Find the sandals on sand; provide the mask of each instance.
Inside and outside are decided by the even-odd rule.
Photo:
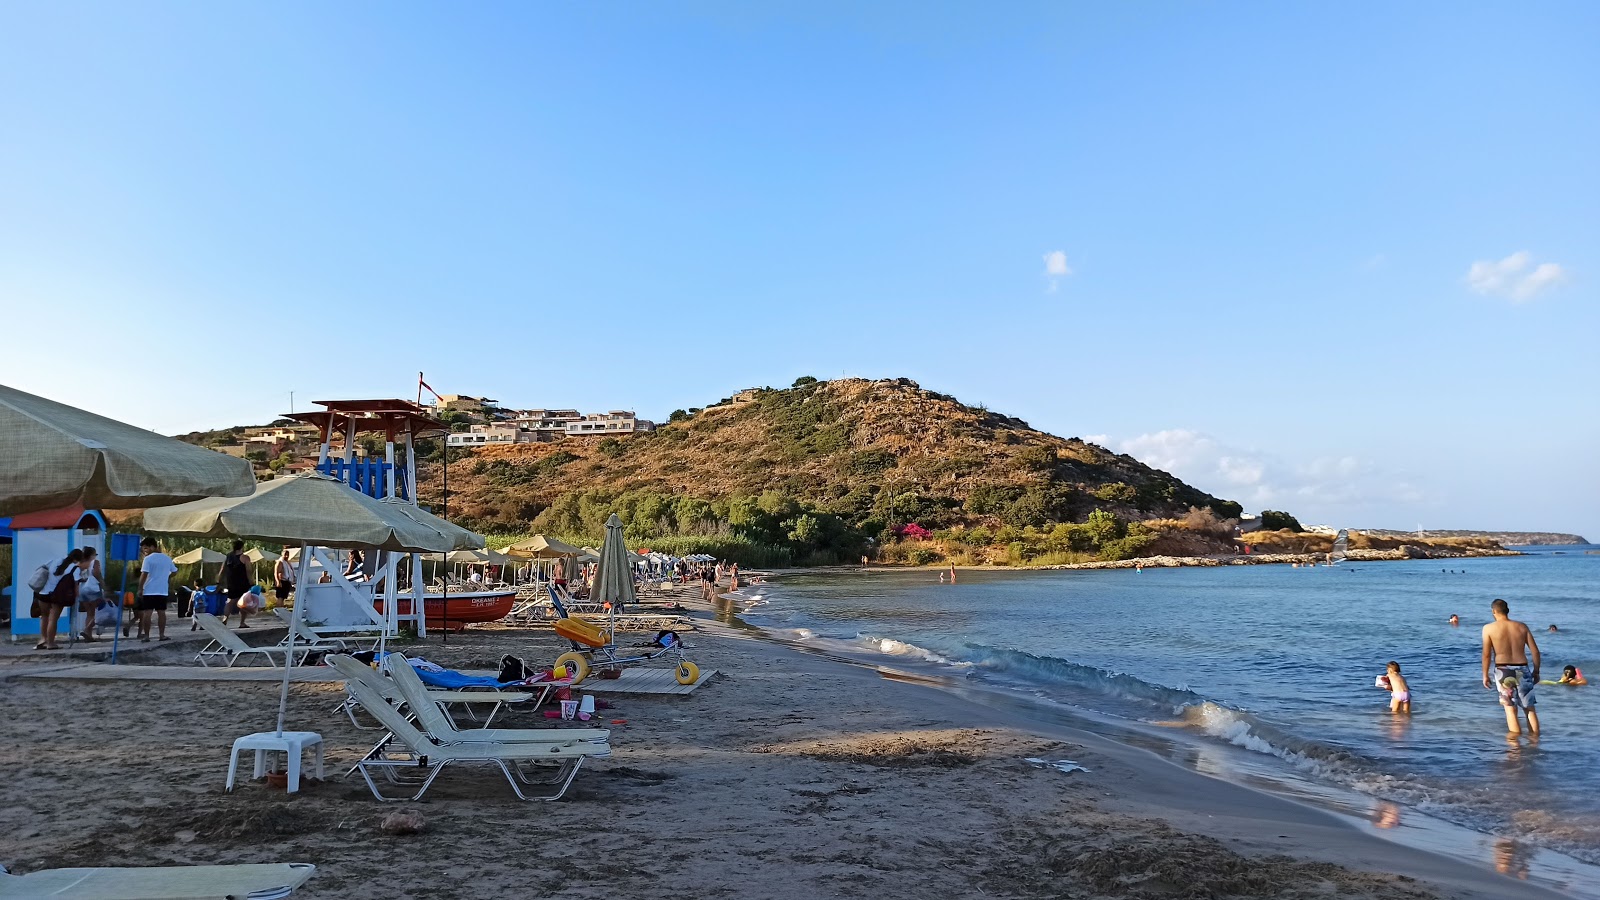
[[[163,635],[158,638],[158,641],[169,641],[173,639],[168,636]]]
[[[34,648],[36,650],[45,650],[49,651],[62,649],[57,645],[48,645],[40,641]]]

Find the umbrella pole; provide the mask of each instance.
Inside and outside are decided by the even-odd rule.
[[[128,570],[133,562],[129,560],[123,560],[123,565],[121,581],[121,588],[116,596],[115,603],[118,613],[118,621],[113,630],[113,650],[111,658],[111,665],[117,664],[119,642],[126,613],[125,598],[127,591]]]
[[[284,730],[295,644],[298,628],[302,620],[302,610],[305,600],[303,590],[295,599],[291,611],[289,631],[286,647],[285,665],[276,728],[276,735],[281,736]],[[302,543],[300,556],[298,585],[303,586],[308,583],[309,571],[309,548]]]

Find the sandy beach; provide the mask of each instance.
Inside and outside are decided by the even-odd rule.
[[[1068,725],[1039,729],[996,707],[878,671],[800,652],[709,621],[689,636],[692,660],[720,673],[689,696],[613,697],[612,756],[583,769],[567,798],[556,803],[519,803],[496,774],[480,769],[448,770],[423,803],[377,804],[359,779],[339,776],[376,738],[331,711],[344,694],[337,684],[296,684],[291,695],[289,726],[325,735],[330,776],[292,797],[256,782],[224,793],[227,750],[234,736],[272,727],[278,687],[269,682],[71,680],[21,676],[34,659],[0,667],[1,763],[11,775],[0,788],[4,862],[17,872],[57,866],[310,861],[320,869],[298,896],[321,898],[641,897],[665,892],[724,897],[1083,897],[1528,898],[1561,896],[1470,864],[1378,839],[1325,812],[1185,769],[1150,752]],[[550,631],[494,627],[414,645],[406,651],[458,669],[489,667],[506,651],[547,664],[561,649]],[[387,836],[378,822],[395,809],[417,809],[427,822],[421,835]],[[195,649],[185,642],[145,652],[136,661],[184,664]],[[519,711],[497,725],[543,727],[549,720]]]

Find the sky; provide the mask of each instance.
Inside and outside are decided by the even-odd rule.
[[[1252,508],[1288,509],[1303,521],[1357,527],[1559,530],[1600,538],[1597,272],[1600,258],[1600,3],[642,3],[128,3],[5,1],[0,18],[0,382],[168,433],[262,421],[320,398],[413,396],[419,370],[438,391],[491,397],[514,407],[630,408],[649,418],[804,376],[905,377],[1060,435],[1090,438]]]

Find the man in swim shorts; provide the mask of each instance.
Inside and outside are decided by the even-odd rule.
[[[1494,673],[1494,685],[1506,715],[1508,731],[1514,735],[1522,732],[1517,714],[1519,708],[1525,712],[1529,733],[1537,735],[1540,729],[1533,693],[1539,677],[1541,654],[1526,624],[1509,619],[1509,605],[1502,599],[1495,599],[1490,606],[1495,620],[1482,628],[1483,644],[1482,658],[1483,686],[1490,689],[1491,667]],[[1531,653],[1531,667],[1528,661]]]

